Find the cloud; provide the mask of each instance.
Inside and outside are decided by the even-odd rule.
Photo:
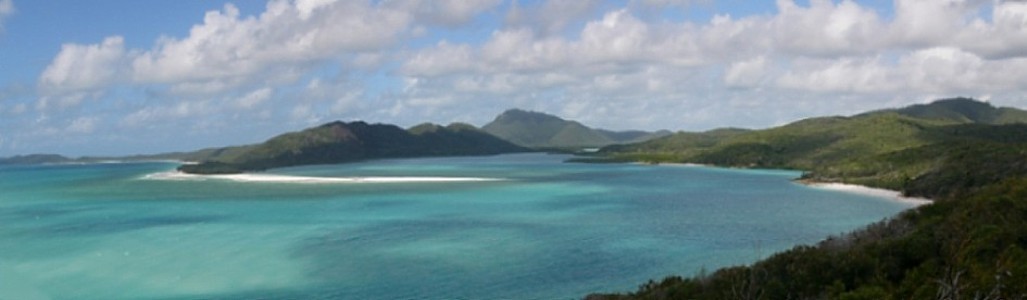
[[[690,5],[694,4],[698,2],[709,2],[709,0],[631,0],[629,6],[641,6],[656,9],[662,9],[675,7],[680,8],[686,7]]]
[[[79,117],[74,120],[67,126],[66,131],[70,133],[83,134],[88,133],[92,133],[95,129],[99,118],[93,117]]]
[[[895,19],[890,26],[890,42],[899,45],[913,47],[926,47],[937,46],[945,43],[951,38],[952,34],[961,30],[967,17],[966,15],[973,10],[973,1],[946,0],[896,0],[894,3]]]
[[[569,40],[557,37],[541,37],[529,29],[517,28],[494,31],[489,40],[479,47],[441,42],[435,47],[416,52],[412,59],[406,62],[401,71],[407,76],[427,76],[465,72],[484,72],[489,73],[512,72],[540,72],[557,70],[590,72],[599,69],[615,70],[630,69],[633,65],[658,62],[676,65],[692,65],[702,59],[696,56],[695,45],[690,29],[674,27],[668,28],[652,26],[634,17],[626,9],[607,13],[602,19],[586,23],[577,40]]]
[[[759,85],[765,78],[768,71],[767,60],[763,55],[749,60],[735,62],[730,65],[726,72],[724,80],[728,87],[754,87]]]
[[[884,27],[876,12],[871,9],[862,7],[857,3],[846,0],[836,4],[829,0],[812,0],[809,7],[802,7],[789,0],[779,0],[777,4],[779,12],[769,24],[777,48],[797,55],[830,56],[867,53],[880,48],[881,40],[879,34],[883,31]]]
[[[114,82],[123,70],[120,65],[125,57],[124,39],[119,36],[105,38],[102,43],[91,45],[67,44],[62,45],[61,50],[54,59],[45,69],[38,80],[43,94],[58,94],[66,92],[86,91],[103,88]]]
[[[0,33],[2,33],[4,29],[4,23],[8,17],[14,14],[15,10],[13,0],[0,0]]]
[[[209,103],[209,101],[197,100],[182,100],[172,103],[143,107],[124,116],[119,122],[120,126],[129,128],[140,127],[152,127],[157,126],[166,121],[195,119],[205,117],[217,112],[217,108]]]
[[[955,44],[964,45],[964,48],[989,59],[998,59],[1027,56],[1027,2],[1021,1],[1004,1],[996,3],[992,9],[991,23],[978,19],[970,23],[962,30],[958,31]]]
[[[80,105],[84,99],[91,98],[96,99],[102,97],[107,89],[124,75],[126,54],[123,37],[118,36],[105,38],[102,43],[90,45],[70,44],[62,45],[61,50],[53,60],[44,70],[38,80],[39,98],[35,105],[38,110],[47,110],[53,108],[65,109]]]
[[[520,27],[533,29],[535,33],[544,36],[562,33],[568,26],[582,20],[597,10],[601,4],[598,0],[548,0],[522,7],[517,1],[511,2],[511,8],[506,12],[505,21],[508,27],[515,28]]]
[[[502,0],[398,0],[386,3],[386,6],[397,10],[411,12],[418,21],[423,24],[434,25],[440,25],[450,27],[455,27],[470,22],[481,13],[494,8],[500,4]]]
[[[140,55],[132,61],[133,78],[136,82],[150,83],[192,84],[213,82],[223,85],[211,91],[232,88],[250,80],[235,80],[239,78],[249,79],[280,70],[299,67],[320,61],[343,58],[346,54],[381,50],[393,45],[411,24],[412,16],[409,12],[395,10],[361,1],[301,1],[293,3],[282,1],[270,1],[265,12],[256,17],[243,17],[237,8],[228,3],[223,10],[207,12],[203,23],[193,27],[187,37],[181,39],[165,38],[159,40],[155,48]]]
[[[888,9],[848,0],[776,0],[776,10],[742,14],[720,10],[705,20],[686,10],[710,1],[696,0],[571,1],[567,0],[520,1],[332,0],[271,0],[260,12],[248,16],[231,4],[207,13],[182,36],[163,36],[145,48],[127,48],[129,37],[112,36],[93,44],[65,43],[37,80],[37,97],[19,97],[23,104],[37,98],[36,109],[51,120],[31,126],[69,131],[77,112],[94,110],[70,108],[94,103],[121,114],[121,120],[92,123],[96,133],[104,125],[121,125],[121,129],[187,126],[233,130],[243,134],[259,134],[231,127],[262,122],[265,135],[330,119],[353,118],[410,125],[424,121],[483,123],[505,108],[516,107],[556,113],[594,125],[618,129],[637,128],[702,129],[726,125],[762,127],[814,115],[847,113],[954,95],[990,95],[992,100],[1027,104],[1027,2],[976,0],[895,0]],[[28,115],[25,105],[4,104],[6,115]]]
[[[901,83],[892,79],[899,79],[896,72],[883,63],[881,57],[871,57],[869,58],[818,59],[798,59],[793,62],[791,69],[778,78],[777,83],[779,87],[804,91],[817,92],[872,93],[893,91],[898,88]]]
[[[483,43],[456,43],[444,41],[411,54],[399,70],[408,82],[400,107],[440,108],[472,103],[482,98],[551,111],[561,111],[571,116],[606,115],[624,122],[633,112],[657,116],[657,111],[706,105],[701,99],[743,97],[751,88],[763,92],[747,101],[738,101],[739,107],[754,109],[779,107],[774,99],[794,98],[796,93],[829,94],[847,100],[884,95],[931,95],[974,94],[984,90],[1005,93],[1023,92],[1027,77],[1019,69],[1027,55],[1027,2],[993,2],[990,19],[979,14],[986,1],[897,0],[894,16],[884,18],[879,10],[851,1],[814,0],[803,6],[792,0],[778,0],[776,14],[743,16],[716,15],[707,23],[638,18],[630,9],[615,9],[582,24],[577,31],[559,35],[547,34],[545,29],[511,26],[495,30]],[[540,17],[537,12],[513,4],[506,21]],[[639,120],[635,126],[652,126],[653,121]],[[780,112],[782,118],[802,112]],[[649,111],[636,111],[643,106]]]
[[[257,16],[243,16],[233,4],[226,4],[222,10],[206,12],[202,23],[191,27],[188,36],[182,38],[162,37],[151,50],[125,50],[123,37],[117,36],[106,38],[102,43],[90,45],[66,44],[43,73],[39,81],[46,89],[77,90],[100,88],[108,85],[117,79],[129,84],[171,84],[172,90],[188,93],[220,93],[251,83],[269,81],[290,81],[267,77],[282,74],[304,74],[318,62],[351,58],[358,59],[357,63],[367,63],[367,53],[386,50],[395,45],[410,27],[417,11],[400,10],[409,7],[391,3],[377,4],[361,1],[300,0],[295,2],[276,0],[268,3],[265,11]],[[488,1],[472,2],[485,4],[465,6],[470,2],[456,1],[447,6],[455,9],[454,15],[439,15],[454,22],[464,19],[488,5]],[[430,5],[420,4],[413,7],[419,9]]]
[[[266,87],[254,91],[246,95],[235,100],[235,106],[239,108],[246,109],[252,109],[267,101],[271,97],[272,93],[272,89]]]

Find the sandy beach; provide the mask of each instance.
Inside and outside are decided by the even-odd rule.
[[[499,181],[503,179],[491,178],[469,177],[423,177],[409,176],[387,177],[324,177],[302,176],[279,175],[269,174],[240,174],[206,175],[191,174],[175,171],[164,172],[149,174],[143,177],[143,179],[150,180],[210,180],[208,179],[235,181],[236,182],[264,182],[287,183],[414,183],[423,182],[427,183],[434,182],[472,182]]]
[[[860,194],[892,199],[900,202],[912,204],[918,206],[928,204],[932,202],[930,199],[914,197],[905,197],[900,192],[891,190],[875,188],[864,186],[851,184],[837,183],[811,182],[800,182],[803,184],[811,187],[830,190]]]

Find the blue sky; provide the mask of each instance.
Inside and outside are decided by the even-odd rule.
[[[233,1],[48,1],[0,0],[0,156],[33,153],[57,153],[71,156],[152,153],[259,142],[274,135],[335,120],[361,120],[411,126],[423,122],[484,124],[508,107],[546,112],[607,129],[705,130],[725,126],[763,128],[813,116],[842,115],[966,95],[1004,106],[1027,107],[1027,4],[1023,1],[963,0],[828,1],[658,0],[601,1],[591,0],[508,1],[494,0],[427,0],[351,1],[315,0]]]

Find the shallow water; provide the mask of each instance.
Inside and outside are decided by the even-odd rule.
[[[0,167],[0,299],[268,299],[485,299],[506,298],[529,299],[579,298],[591,292],[632,290],[645,280],[750,262],[801,243],[809,243],[891,216],[912,205],[887,199],[814,189],[790,182],[799,172],[617,164],[566,164],[562,155],[520,154],[486,157],[408,159],[280,169],[269,173],[280,176],[384,178],[489,178],[495,181],[387,182],[361,181],[321,182],[251,182],[218,179],[192,180],[158,179],[146,176],[175,169],[172,163],[147,163]]]

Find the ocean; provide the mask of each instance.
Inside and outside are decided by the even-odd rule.
[[[175,174],[176,163],[160,162],[25,166],[0,166],[0,299],[578,299],[592,292],[630,292],[648,280],[749,263],[800,244],[809,244],[889,217],[913,206],[891,199],[812,188],[791,182],[800,172],[777,170],[742,170],[692,166],[562,163],[569,156],[533,153],[495,156],[401,159],[277,169],[254,175],[215,178]]]

